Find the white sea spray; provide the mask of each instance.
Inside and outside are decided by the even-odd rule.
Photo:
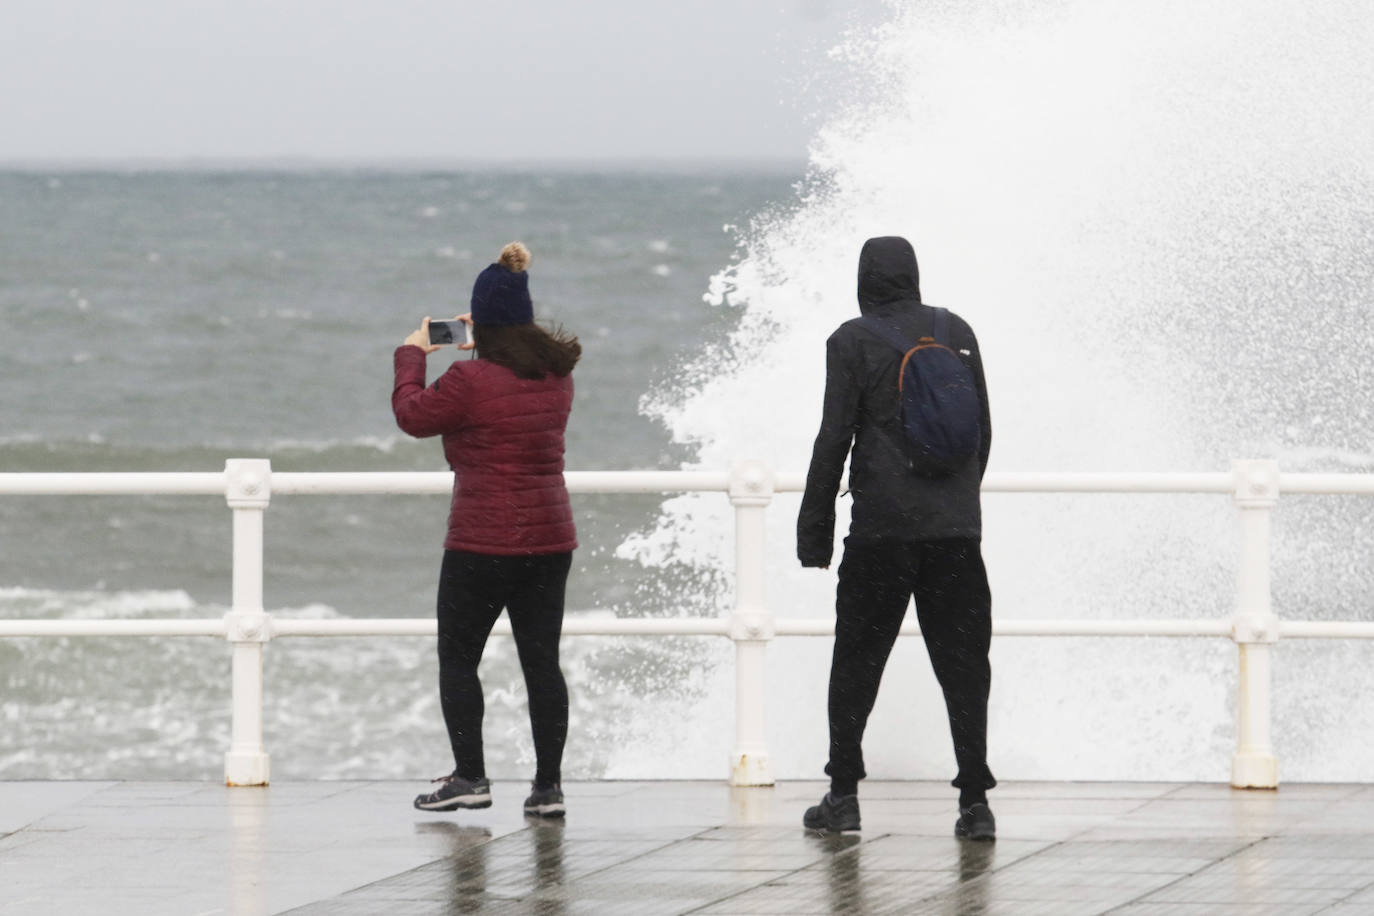
[[[697,453],[686,467],[715,469],[752,457],[789,472],[804,469],[819,416],[825,336],[853,315],[856,253],[865,237],[901,233],[916,244],[926,300],[964,314],[979,332],[994,410],[993,470],[1219,470],[1229,458],[1278,456],[1300,464],[1358,466],[1373,394],[1361,356],[1297,339],[1372,338],[1365,300],[1374,217],[1368,205],[1374,120],[1366,103],[1374,78],[1364,41],[1374,36],[1374,16],[1353,2],[1313,8],[1295,2],[1111,4],[1065,2],[895,5],[892,21],[835,47],[864,91],[819,128],[794,205],[765,212],[737,231],[740,257],[710,280],[706,301],[741,311],[728,347],[706,350],[641,405]],[[991,735],[993,769],[1020,778],[1224,779],[1233,737],[1234,649],[1225,643],[1001,639],[995,644]],[[1230,613],[1235,538],[1225,498],[1001,495],[985,499],[985,542],[997,617],[1217,617]],[[917,641],[898,645],[864,746],[872,775],[937,778],[953,772],[942,705]],[[771,646],[770,742],[781,776],[816,776],[824,759],[826,651],[800,640],[777,640]],[[656,524],[623,543],[621,555],[714,575],[716,607],[730,605],[730,508],[719,494],[671,498]],[[1323,617],[1369,591],[1358,578],[1313,577],[1286,543],[1329,543],[1328,524],[1363,526],[1357,509],[1292,507],[1275,556],[1279,613]],[[781,495],[770,510],[769,604],[780,616],[830,615],[834,574],[799,570],[791,556],[797,498]],[[1374,739],[1346,745],[1324,761],[1297,748],[1334,743],[1319,721],[1279,710],[1279,729],[1301,775],[1340,779],[1374,762]],[[660,750],[731,721],[728,658],[682,702],[680,727],[646,739]],[[1294,644],[1283,652],[1300,669],[1327,650]],[[691,745],[682,750],[705,772],[720,763]],[[1280,442],[1265,430],[1275,413],[1285,418]]]

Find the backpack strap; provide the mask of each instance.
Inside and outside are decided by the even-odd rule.
[[[947,309],[939,307],[934,307],[935,316],[934,319],[934,329],[933,336],[936,343],[946,347],[949,347],[949,335],[948,331],[949,317],[949,313]]]
[[[872,315],[867,315],[860,318],[858,323],[863,327],[901,352],[905,353],[917,345],[909,341],[905,336],[894,328],[882,322]]]
[[[917,346],[919,342],[912,342],[901,333],[891,326],[882,322],[874,314],[860,317],[859,324],[903,353],[907,352]],[[949,313],[947,309],[933,306],[934,316],[933,338],[936,344],[949,348]]]

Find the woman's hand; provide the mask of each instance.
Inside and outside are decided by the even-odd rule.
[[[457,316],[453,320],[461,321],[468,326],[470,335],[470,330],[473,324],[470,312]],[[457,345],[459,350],[471,350],[475,349],[475,343],[464,342]]]
[[[403,345],[418,346],[427,355],[441,349],[438,345],[431,344],[429,332],[430,317],[426,316],[422,321],[420,328],[410,333],[403,341]]]

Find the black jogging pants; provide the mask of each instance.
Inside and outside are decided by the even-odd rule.
[[[860,743],[877,696],[881,676],[910,601],[914,597],[918,619],[935,674],[944,694],[958,769],[953,785],[965,790],[986,790],[996,784],[986,762],[987,707],[990,685],[991,597],[978,539],[949,539],[932,541],[847,543],[838,574],[836,632],[829,689],[830,758],[825,771],[837,785],[854,785],[866,775]]]
[[[503,608],[508,611],[527,690],[536,761],[535,784],[542,788],[558,783],[567,730],[569,709],[567,688],[558,662],[566,582],[571,564],[572,552],[507,557],[446,549],[443,560],[437,600],[439,673],[441,704],[459,777],[474,779],[485,776],[482,731],[484,700],[477,669],[488,637]]]

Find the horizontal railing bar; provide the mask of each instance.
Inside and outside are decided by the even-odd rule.
[[[274,472],[270,475],[272,496],[281,494],[298,495],[397,494],[434,494],[451,492],[454,478],[452,471],[421,472],[417,471],[394,472]]]
[[[150,620],[146,619],[44,619],[40,620],[0,619],[0,637],[57,636],[227,636],[224,618]],[[365,618],[319,619],[271,618],[271,633],[275,637],[434,636],[437,628],[435,618]],[[720,618],[629,618],[569,617],[564,619],[563,634],[571,636],[657,636],[730,635],[730,620]],[[509,621],[503,618],[494,625],[492,634],[505,636],[511,633]]]
[[[1365,639],[1374,638],[1374,621],[1279,621],[1280,636],[1285,639],[1293,638],[1324,639]]]
[[[452,471],[435,472],[274,472],[271,479],[273,494],[310,495],[333,494],[447,494],[454,484]],[[656,494],[665,492],[726,491],[729,486],[729,474],[724,472],[659,471],[567,471],[564,476],[570,493]]]
[[[567,636],[651,636],[730,635],[730,620],[718,618],[612,618],[569,616],[564,619],[562,633]],[[311,619],[273,619],[273,636],[379,636],[432,635],[436,634],[436,622],[433,618]],[[491,632],[495,635],[510,635],[511,629],[508,619],[497,620]]]
[[[227,484],[224,472],[0,472],[0,495],[223,495]],[[1087,472],[990,472],[983,481],[983,492],[1056,493],[1231,493],[1236,485],[1230,472],[1167,473]],[[297,495],[354,494],[437,494],[450,492],[453,479],[450,471],[367,471],[359,472],[274,472],[271,477],[272,493]],[[638,494],[728,490],[730,475],[725,471],[569,471],[564,474],[570,492]],[[1374,474],[1332,474],[1280,473],[1279,491],[1288,494],[1374,495]],[[805,474],[790,472],[776,474],[773,488],[778,492],[799,492],[805,489]]]
[[[1374,494],[1374,474],[1336,473],[1323,474],[1311,473],[1279,473],[1279,489],[1281,493],[1295,494],[1356,495]]]
[[[983,492],[1054,493],[1205,493],[1230,494],[1235,488],[1234,476],[1228,472],[1171,473],[1089,472],[991,472],[986,475],[982,484]]]
[[[1052,637],[1056,636],[1105,637],[1231,637],[1233,629],[1231,619],[1192,620],[1182,619],[1121,619],[1117,620],[1065,619],[1043,619],[1039,620],[993,620],[993,634],[1003,636]]]
[[[1011,637],[1232,637],[1231,620],[1141,619],[1100,620],[1074,619],[994,620],[993,635]],[[108,619],[38,620],[0,619],[0,637],[55,636],[226,636],[226,627],[223,618],[150,620]],[[568,616],[563,623],[564,636],[731,636],[730,618],[628,618]],[[357,618],[307,619],[278,617],[270,620],[273,637],[433,636],[437,630],[434,618]],[[1280,631],[1284,638],[1374,639],[1374,622],[1352,621],[1284,621]],[[834,636],[834,619],[777,618],[773,632],[780,637],[805,636]],[[509,620],[498,620],[492,632],[497,635],[510,635]],[[918,635],[920,629],[913,620],[902,627],[902,635]]]
[[[1048,637],[1230,637],[1232,632],[1231,620],[1138,619],[1099,620],[1079,619],[993,620],[993,634],[999,636]],[[777,619],[774,630],[778,636],[829,636],[834,634],[834,621],[830,619],[792,619]],[[917,635],[921,632],[915,621],[908,621],[900,628],[901,635]]]
[[[983,489],[990,492],[1189,492],[1230,493],[1235,485],[1230,473],[1162,474],[1090,473],[992,473],[984,480]],[[297,494],[374,493],[445,493],[453,486],[451,472],[327,472],[307,473],[277,472],[272,477],[273,493]],[[569,471],[564,474],[570,493],[649,493],[729,490],[729,473],[722,472],[673,471]],[[777,492],[802,492],[805,487],[805,474],[796,473],[777,474],[773,485]]]
[[[435,618],[303,619],[291,619],[273,618],[271,625],[273,637],[312,636],[433,636],[438,632]],[[494,635],[510,635],[509,621],[503,619],[497,621],[492,630]]]
[[[15,495],[224,495],[226,491],[226,477],[225,472],[0,472],[0,494]]]
[[[635,493],[650,494],[666,492],[708,491],[728,491],[730,483],[729,472],[696,471],[571,471],[564,474],[569,491],[573,493]]]

